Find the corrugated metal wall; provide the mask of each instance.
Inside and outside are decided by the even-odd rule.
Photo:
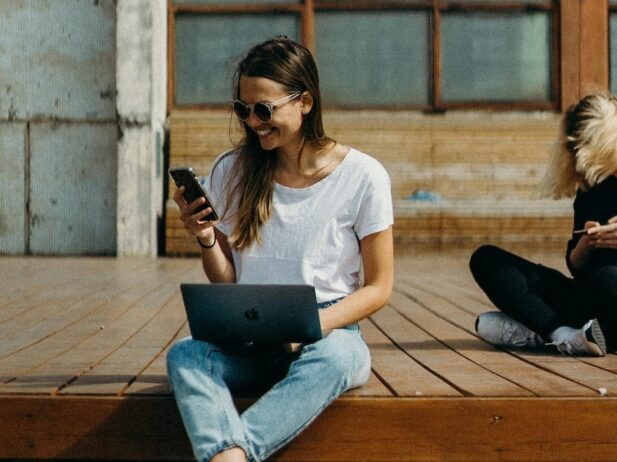
[[[0,254],[54,254],[59,255],[114,254],[116,250],[117,149],[115,35],[116,9],[114,0],[1,0],[0,5],[0,209]]]

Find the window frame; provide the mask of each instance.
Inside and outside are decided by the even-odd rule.
[[[558,110],[561,102],[560,43],[561,27],[560,14],[560,2],[555,0],[506,1],[499,3],[492,3],[485,1],[466,3],[462,1],[436,0],[301,0],[296,3],[208,4],[201,3],[175,4],[173,0],[168,0],[168,111],[179,109],[213,109],[226,107],[222,104],[175,104],[175,19],[177,14],[196,14],[200,15],[217,14],[248,14],[296,13],[299,17],[299,36],[302,43],[315,54],[315,13],[322,11],[381,11],[398,10],[429,11],[429,41],[428,57],[429,61],[428,104],[397,106],[369,105],[364,108],[383,110],[418,110],[430,113],[440,113],[454,109],[469,110]],[[481,12],[489,13],[536,12],[547,12],[550,16],[550,101],[495,101],[447,102],[442,101],[441,86],[442,65],[441,60],[441,14],[450,12],[475,13]],[[349,106],[332,105],[325,103],[325,109],[348,109]]]
[[[610,25],[611,17],[613,14],[617,15],[617,3],[613,3],[609,1],[608,4],[608,15],[607,19],[608,25],[608,33],[607,31],[608,39],[608,73],[609,71],[608,80],[608,90],[612,92],[611,84],[612,82],[611,76],[612,64],[611,60],[612,56],[612,46],[617,46],[617,44],[611,43],[611,36]]]

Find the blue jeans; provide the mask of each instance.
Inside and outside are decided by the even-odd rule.
[[[197,461],[207,461],[219,452],[234,447],[242,448],[251,462],[264,460],[288,443],[313,421],[324,409],[343,392],[366,383],[370,373],[370,357],[368,349],[360,334],[358,325],[354,324],[342,329],[335,329],[326,337],[310,345],[304,345],[299,353],[289,353],[282,349],[254,350],[247,348],[226,348],[187,338],[176,343],[167,354],[168,375],[184,425],[192,445]],[[255,403],[240,415],[234,405],[231,392],[260,390],[265,392]]]

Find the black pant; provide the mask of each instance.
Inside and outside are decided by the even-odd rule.
[[[543,337],[545,341],[550,341],[550,333],[558,327],[565,326],[580,328],[590,319],[597,318],[611,348],[617,346],[617,266],[607,266],[599,268],[582,282],[566,276],[557,270],[533,263],[495,246],[485,245],[476,250],[470,260],[470,269],[476,281],[496,307]]]

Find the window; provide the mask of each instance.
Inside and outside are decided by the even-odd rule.
[[[424,11],[394,11],[349,12],[333,11],[317,12],[315,20],[315,55],[319,70],[324,101],[339,106],[377,105],[392,106],[426,105],[429,101],[429,33],[430,23],[429,14]]]
[[[442,98],[444,102],[485,101],[551,101],[550,17],[544,12],[499,14],[491,13],[457,13],[442,15]]]
[[[204,15],[189,15],[183,14],[176,17],[175,56],[175,101],[176,105],[217,104],[226,103],[232,99],[231,90],[232,60],[252,45],[270,37],[272,30],[297,40],[298,36],[298,26],[296,14],[273,14],[253,15],[247,14],[225,15],[220,14]]]
[[[558,107],[559,83],[557,56],[558,44],[558,1],[467,0],[463,1],[374,0],[170,0],[170,107],[217,107],[231,100],[231,78],[233,59],[252,45],[275,35],[285,35],[302,42],[313,50],[320,72],[322,92],[327,107],[355,108],[359,107],[404,108],[440,111],[445,109],[467,107],[552,109]]]

